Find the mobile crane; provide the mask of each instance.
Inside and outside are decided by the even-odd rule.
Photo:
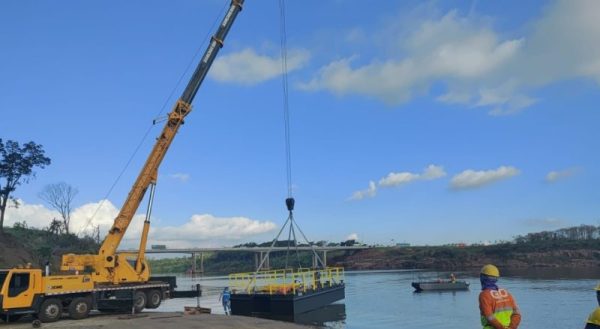
[[[62,256],[60,275],[49,275],[41,270],[28,267],[0,270],[0,319],[7,321],[15,320],[23,315],[31,314],[43,322],[53,322],[60,319],[63,312],[67,311],[70,317],[76,319],[86,318],[92,308],[101,311],[131,311],[132,306],[137,313],[146,308],[157,308],[163,299],[173,297],[173,284],[151,278],[149,266],[145,259],[145,252],[150,225],[150,217],[159,167],[178,130],[192,109],[192,101],[219,51],[223,46],[225,38],[242,7],[244,0],[232,0],[226,14],[210,42],[180,98],[176,102],[168,116],[163,129],[130,191],[124,204],[100,247],[98,254],[87,254],[83,255],[67,254]],[[149,200],[138,252],[134,253],[118,253],[117,249],[149,187],[150,189]]]

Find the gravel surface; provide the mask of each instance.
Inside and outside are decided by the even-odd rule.
[[[114,315],[96,314],[82,320],[73,320],[65,318],[58,322],[42,324],[41,328],[95,329],[130,329],[137,328],[154,329],[175,328],[179,329],[198,328],[225,329],[225,328],[248,329],[303,329],[312,328],[303,325],[257,318],[238,316],[230,316],[209,314],[193,315],[184,315],[181,313],[154,313],[148,312],[132,316],[124,315]],[[32,328],[31,322],[31,318],[25,318],[17,323],[0,323],[0,329],[11,328],[19,329],[24,328]]]

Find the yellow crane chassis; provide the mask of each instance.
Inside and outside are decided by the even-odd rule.
[[[44,322],[53,322],[59,320],[64,313],[75,319],[85,318],[91,310],[125,312],[139,312],[146,308],[157,308],[163,300],[171,297],[173,286],[169,283],[161,281],[138,283],[104,284],[94,283],[90,275],[61,275],[43,276],[41,269],[12,269],[8,270],[0,270],[0,318],[6,322],[16,321],[24,315],[30,314]]]

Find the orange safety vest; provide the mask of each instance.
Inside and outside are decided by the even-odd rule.
[[[492,289],[484,289],[479,296],[479,303],[481,318],[481,323],[484,329],[492,329],[496,328],[491,323],[499,323],[503,326],[507,328],[510,324],[512,328],[517,328],[521,320],[521,316],[518,308],[511,294],[507,290],[503,289],[494,290]]]

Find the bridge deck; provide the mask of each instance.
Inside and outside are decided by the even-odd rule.
[[[279,251],[284,251],[288,250],[288,247],[275,247],[271,248],[267,247],[221,247],[217,248],[187,248],[165,249],[149,249],[144,252],[149,253],[184,253],[188,254],[192,253],[213,252],[256,252]],[[319,251],[329,251],[362,250],[372,248],[367,246],[343,246],[323,247],[315,246],[314,250]],[[289,250],[309,251],[313,250],[313,248],[309,246],[300,246],[298,247],[290,247]],[[133,253],[137,253],[139,250],[120,250],[117,252]]]

